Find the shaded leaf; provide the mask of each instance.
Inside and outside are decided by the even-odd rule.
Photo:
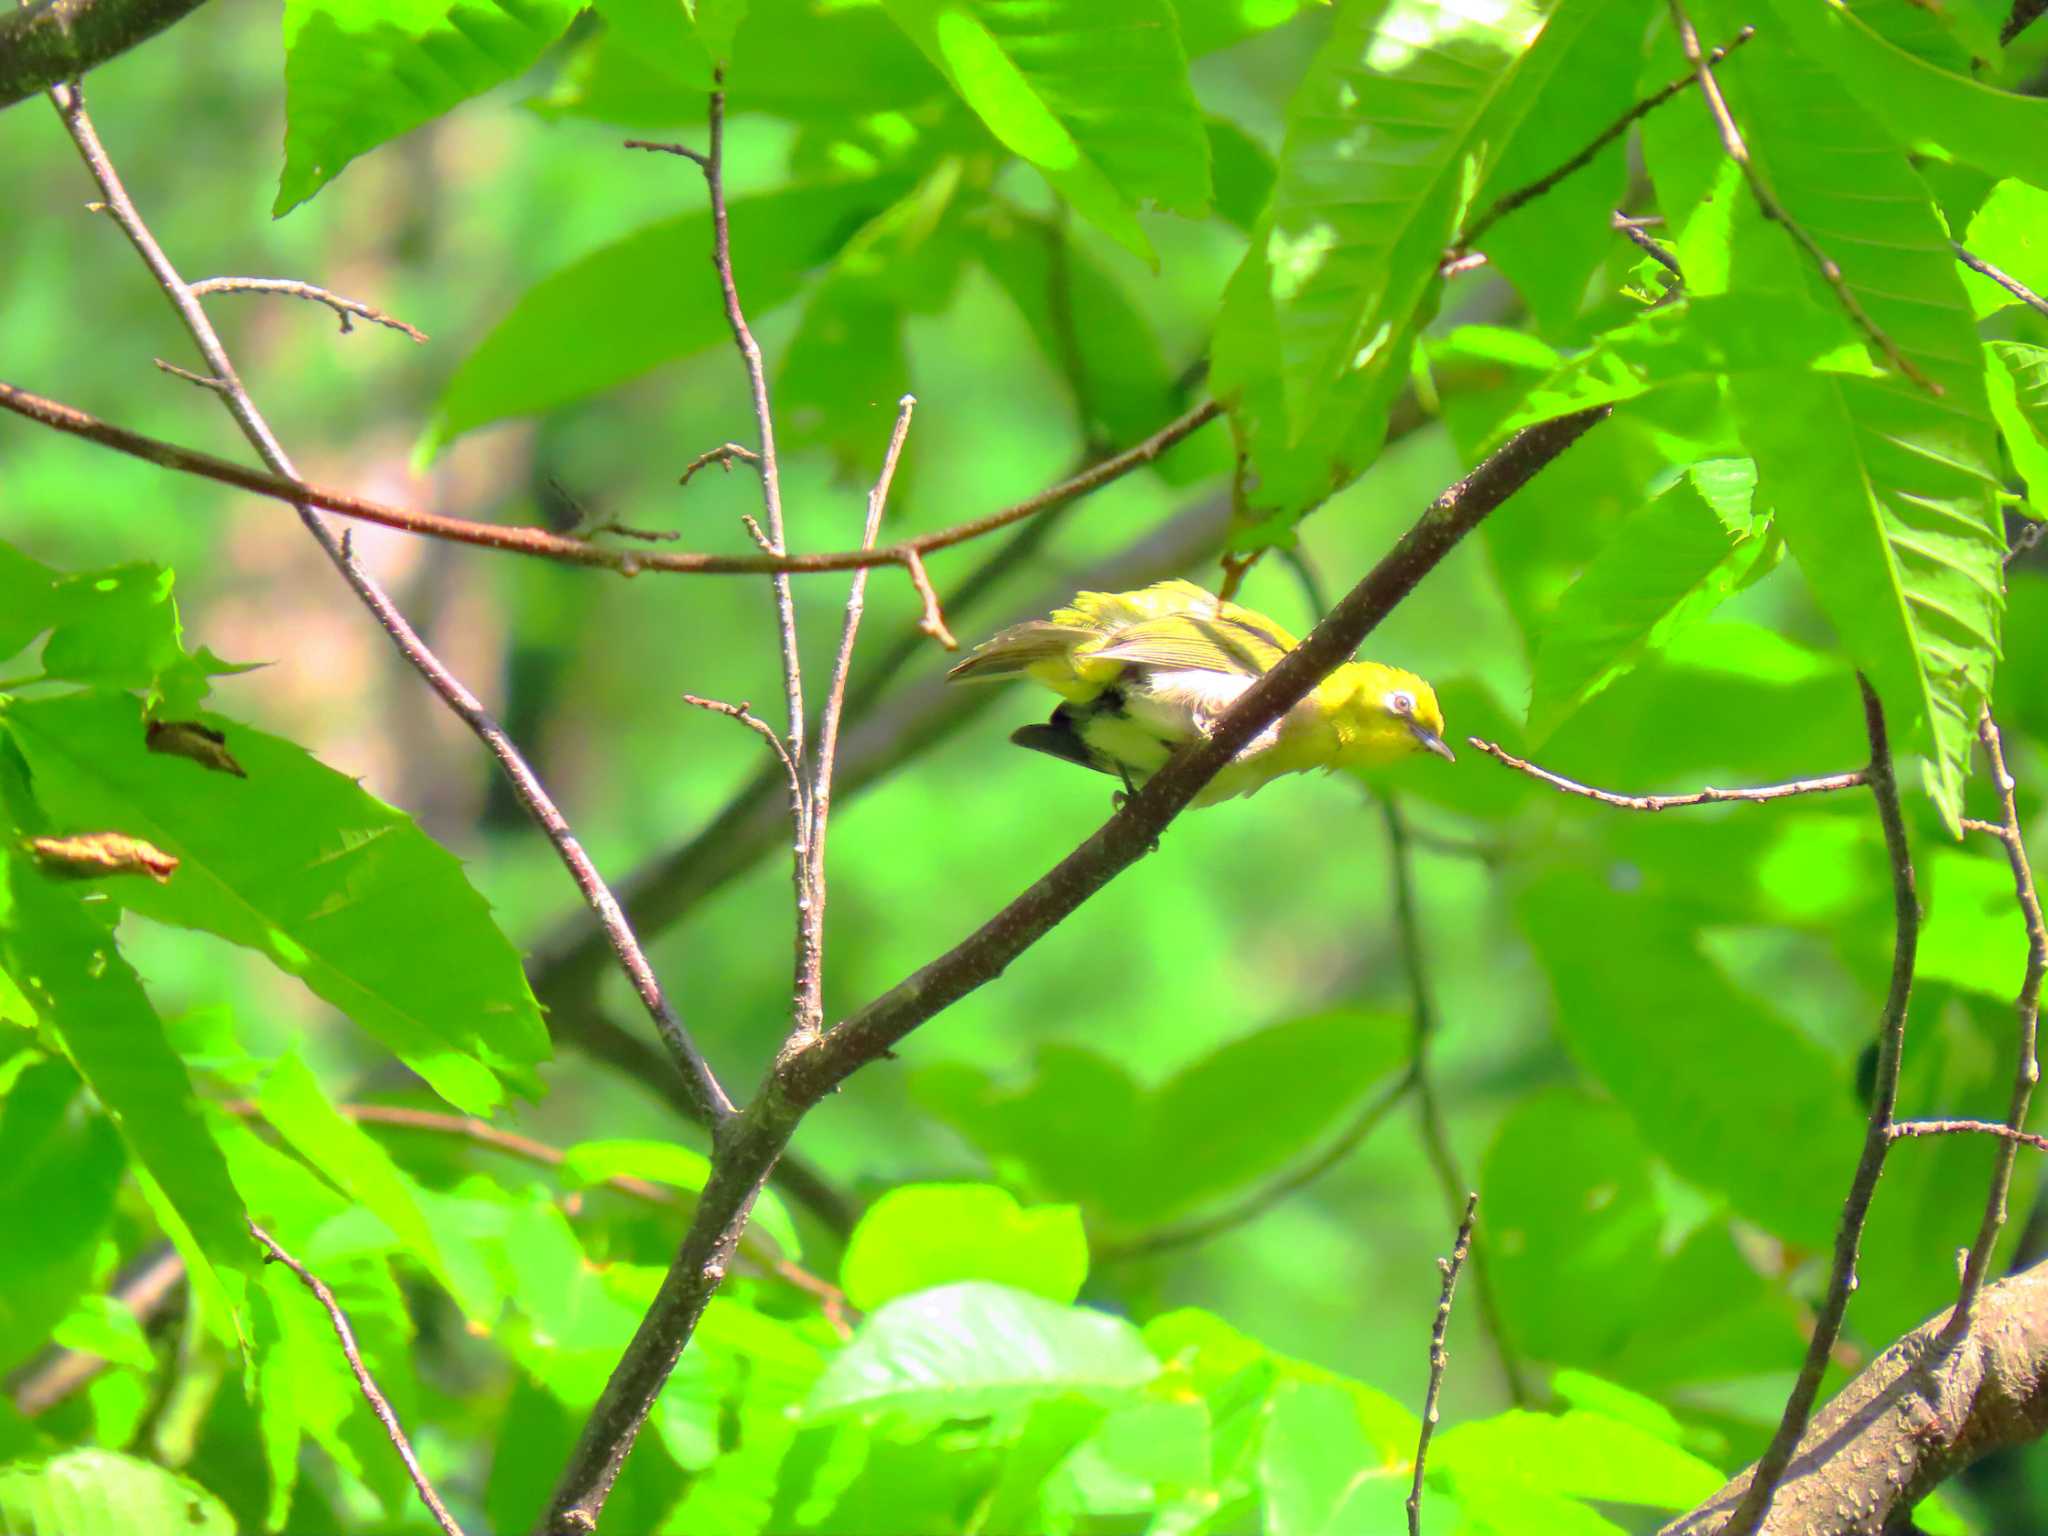
[[[671,1142],[626,1138],[585,1140],[564,1150],[563,1169],[568,1176],[587,1185],[619,1177],[635,1178],[701,1195],[710,1174],[710,1162],[703,1154]],[[791,1259],[801,1258],[802,1247],[793,1217],[786,1203],[774,1190],[764,1189],[754,1202],[751,1221]]]

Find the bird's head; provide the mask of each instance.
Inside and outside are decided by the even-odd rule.
[[[1377,663],[1359,661],[1339,668],[1324,682],[1323,697],[1330,705],[1344,760],[1355,767],[1389,763],[1419,752],[1429,752],[1454,762],[1454,753],[1444,738],[1445,724],[1441,708],[1431,685],[1413,673]]]

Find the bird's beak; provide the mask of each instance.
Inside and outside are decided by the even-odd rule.
[[[1448,761],[1455,762],[1454,752],[1441,736],[1432,732],[1419,723],[1411,723],[1410,727],[1423,749],[1442,757]]]

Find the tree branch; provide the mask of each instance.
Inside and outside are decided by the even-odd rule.
[[[1441,1278],[1440,1298],[1431,1335],[1428,1378],[1409,1495],[1405,1503],[1409,1536],[1421,1536],[1421,1505],[1428,1447],[1438,1420],[1438,1399],[1449,1361],[1445,1345],[1457,1281],[1470,1248],[1479,1198],[1476,1192],[1466,1197],[1463,1217],[1449,1258],[1437,1260]]]
[[[0,381],[0,409],[171,470],[204,478],[295,506],[307,506],[419,535],[619,573],[752,574],[837,572],[884,565],[908,566],[910,561],[966,542],[1085,496],[1149,463],[1222,414],[1214,401],[1195,407],[1138,444],[1030,498],[977,519],[872,549],[815,553],[742,555],[613,549],[537,527],[486,523],[398,506],[264,472],[115,426],[77,409]]]
[[[1877,1536],[1932,1490],[1994,1450],[2026,1443],[2048,1431],[2048,1263],[1992,1285],[1984,1292],[1973,1322],[1955,1348],[1941,1342],[1950,1313],[1942,1313],[1892,1345],[1824,1407],[1802,1436],[1763,1528],[1764,1536]],[[1750,1489],[1755,1468],[1737,1475],[1705,1503],[1663,1527],[1660,1536],[1722,1536],[1739,1528],[1732,1512]]]
[[[327,306],[338,316],[342,334],[351,333],[355,317],[401,332],[416,343],[425,344],[430,338],[415,327],[368,305],[336,294],[322,287],[297,280],[242,277],[214,277],[192,284],[189,289],[196,298],[218,293],[262,293],[293,297]]]
[[[283,1263],[304,1284],[327,1313],[361,1393],[389,1437],[423,1503],[446,1536],[463,1536],[462,1529],[445,1507],[419,1463],[389,1403],[363,1361],[347,1319],[327,1286],[252,1221],[247,1224],[251,1233],[266,1251],[266,1262]]]
[[[1769,801],[1813,793],[1826,793],[1856,787],[1869,782],[1869,770],[1859,770],[1759,787],[1728,789],[1707,787],[1697,791],[1665,795],[1628,795],[1591,787],[1511,755],[1495,743],[1469,736],[1467,742],[1480,752],[1559,791],[1620,809],[1650,813],[1711,803],[1744,803]]]
[[[606,1498],[655,1400],[722,1277],[751,1205],[805,1112],[859,1068],[885,1054],[909,1032],[988,981],[1154,845],[1167,825],[1250,739],[1294,705],[1356,646],[1471,529],[1608,413],[1600,406],[1526,428],[1436,501],[1392,550],[1299,645],[1242,695],[1203,738],[1184,747],[1098,831],[973,935],[813,1042],[789,1041],[748,1109],[736,1117],[690,1230],[653,1303],[586,1423],[541,1527],[554,1536],[572,1536],[595,1529]]]
[[[1891,980],[1877,1035],[1878,1054],[1865,1141],[1842,1211],[1826,1295],[1815,1319],[1807,1354],[1776,1430],[1721,1535],[1751,1536],[1763,1526],[1776,1488],[1801,1446],[1821,1381],[1839,1336],[1849,1297],[1854,1288],[1861,1233],[1890,1146],[1920,918],[1914,875],[1882,706],[1868,680],[1858,675],[1872,757],[1866,775],[1878,807],[1892,877],[1895,932]]]
[[[75,78],[144,42],[198,8],[202,0],[33,0],[17,9],[0,11],[0,110]]]
[[[2040,1075],[2036,1052],[2041,985],[2048,966],[2048,932],[2022,836],[2014,780],[2006,766],[2000,732],[1987,705],[1980,715],[1979,730],[2001,811],[2001,832],[2027,937],[2027,962],[2015,1007],[2017,1027],[2015,1070],[2005,1125],[2014,1134],[1999,1145],[1979,1232],[1968,1254],[1953,1315],[1941,1338],[1945,1346],[1952,1346],[1968,1333],[1996,1240],[2006,1220],[2010,1182],[2033,1091]]]
[[[197,295],[182,278],[145,223],[114,168],[85,109],[82,86],[53,86],[50,96],[87,169],[102,192],[106,211],[135,249],[174,308],[219,388],[217,392],[248,442],[284,487],[304,526],[404,658],[501,765],[521,801],[553,846],[600,922],[622,966],[670,1050],[704,1121],[715,1128],[733,1107],[665,997],[622,911],[531,767],[477,699],[443,663],[354,558],[347,536],[337,537],[295,488],[297,470],[245,387]]]
[[[1960,263],[2003,288],[2015,298],[2043,315],[2048,317],[2048,301],[2019,280],[1969,251],[1959,243],[1951,242],[1951,249]]]

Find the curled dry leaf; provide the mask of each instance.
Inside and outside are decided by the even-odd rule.
[[[247,773],[225,747],[225,734],[200,722],[150,720],[146,730],[147,747],[149,751],[184,757],[211,770],[246,779]]]
[[[116,832],[102,832],[63,837],[40,837],[28,839],[27,847],[44,873],[55,878],[86,879],[119,874],[144,874],[160,883],[167,883],[181,861],[148,842]]]

